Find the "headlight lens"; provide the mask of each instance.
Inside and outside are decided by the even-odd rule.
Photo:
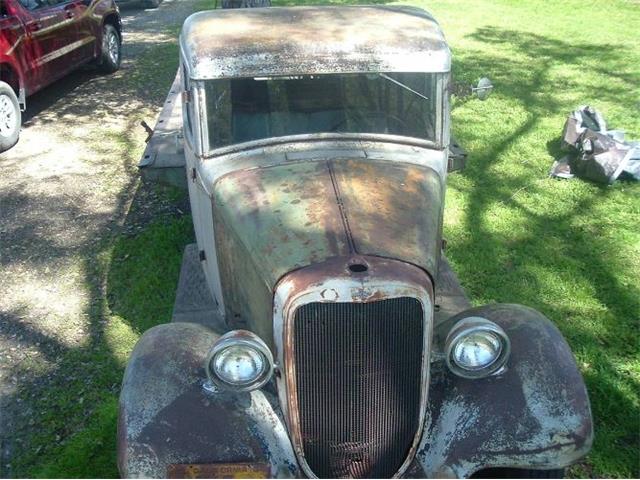
[[[452,355],[456,364],[468,370],[478,370],[490,366],[498,357],[502,348],[500,340],[496,335],[490,332],[477,331],[469,334],[460,339],[453,348]]]
[[[224,349],[217,354],[213,360],[213,368],[218,377],[228,383],[236,385],[241,385],[250,384],[263,373],[265,366],[265,359],[259,352],[248,346],[233,345]]]
[[[217,386],[223,389],[239,391],[250,391],[261,387],[270,379],[273,369],[273,358],[271,352],[263,341],[253,333],[243,330],[236,330],[223,335],[214,345],[207,360],[206,369],[210,380]]]
[[[494,323],[481,317],[468,317],[456,323],[448,335],[445,348],[447,364],[453,373],[466,378],[480,378],[494,374],[502,368],[507,360],[510,352],[510,343],[508,337],[501,327]]]

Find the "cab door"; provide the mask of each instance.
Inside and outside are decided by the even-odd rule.
[[[75,48],[73,44],[76,39],[74,19],[65,9],[65,4],[56,2],[56,0],[18,0],[22,7],[21,15],[27,34],[29,46],[32,52],[30,69],[34,76],[34,90],[40,89],[68,73],[75,65]]]
[[[72,59],[78,65],[93,59],[96,48],[95,20],[91,18],[91,14],[92,4],[90,0],[62,0],[60,3],[63,7],[65,17],[70,20],[66,34],[69,35],[68,43],[73,49]]]
[[[0,58],[3,62],[13,66],[17,72],[26,94],[30,93],[34,87],[31,66],[34,65],[34,61],[22,18],[20,17],[21,9],[15,0],[0,0]]]

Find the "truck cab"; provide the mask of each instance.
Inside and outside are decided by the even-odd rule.
[[[148,330],[135,348],[125,374],[120,402],[119,465],[122,476],[250,476],[330,478],[467,477],[490,468],[514,469],[528,477],[561,470],[587,454],[592,440],[591,414],[584,384],[567,344],[551,321],[528,307],[506,304],[472,307],[442,251],[442,227],[450,142],[450,87],[451,53],[439,24],[421,8],[385,7],[301,7],[211,11],[194,14],[185,22],[180,39],[180,68],[186,174],[197,242],[197,263],[213,307],[205,316],[184,312],[177,321]],[[198,287],[181,279],[178,298]]]

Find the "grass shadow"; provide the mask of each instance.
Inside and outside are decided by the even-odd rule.
[[[608,228],[615,223],[630,233],[636,227],[621,194],[624,184],[611,188],[579,182],[568,184],[546,178],[552,157],[559,153],[559,139],[564,117],[577,105],[572,103],[573,97],[597,98],[612,102],[621,102],[620,89],[591,84],[581,77],[558,75],[559,66],[577,70],[600,60],[605,52],[610,70],[622,69],[625,60],[613,46],[573,43],[525,32],[484,26],[468,37],[489,46],[483,50],[466,50],[457,56],[456,73],[469,79],[488,74],[496,86],[496,96],[481,107],[468,103],[454,117],[486,115],[488,127],[454,122],[456,138],[469,150],[468,169],[451,182],[465,211],[464,216],[452,230],[449,245],[450,257],[472,297],[479,303],[496,301],[523,303],[540,310],[557,324],[574,350],[589,389],[595,421],[596,438],[591,460],[600,469],[607,464],[605,476],[635,475],[630,459],[638,456],[640,419],[628,422],[638,410],[639,383],[629,370],[637,366],[640,301],[639,286],[624,281],[633,275],[621,252],[631,252],[625,236],[610,235]],[[602,215],[619,215],[616,222],[602,223]],[[551,119],[558,119],[557,127],[552,125]]]

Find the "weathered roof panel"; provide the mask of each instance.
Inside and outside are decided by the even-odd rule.
[[[283,75],[370,72],[446,72],[450,70],[450,52],[442,31],[436,21],[424,10],[412,7],[368,6],[321,6],[317,7],[282,7],[242,9],[220,9],[193,14],[185,22],[181,36],[181,47],[193,79],[205,79]]]

